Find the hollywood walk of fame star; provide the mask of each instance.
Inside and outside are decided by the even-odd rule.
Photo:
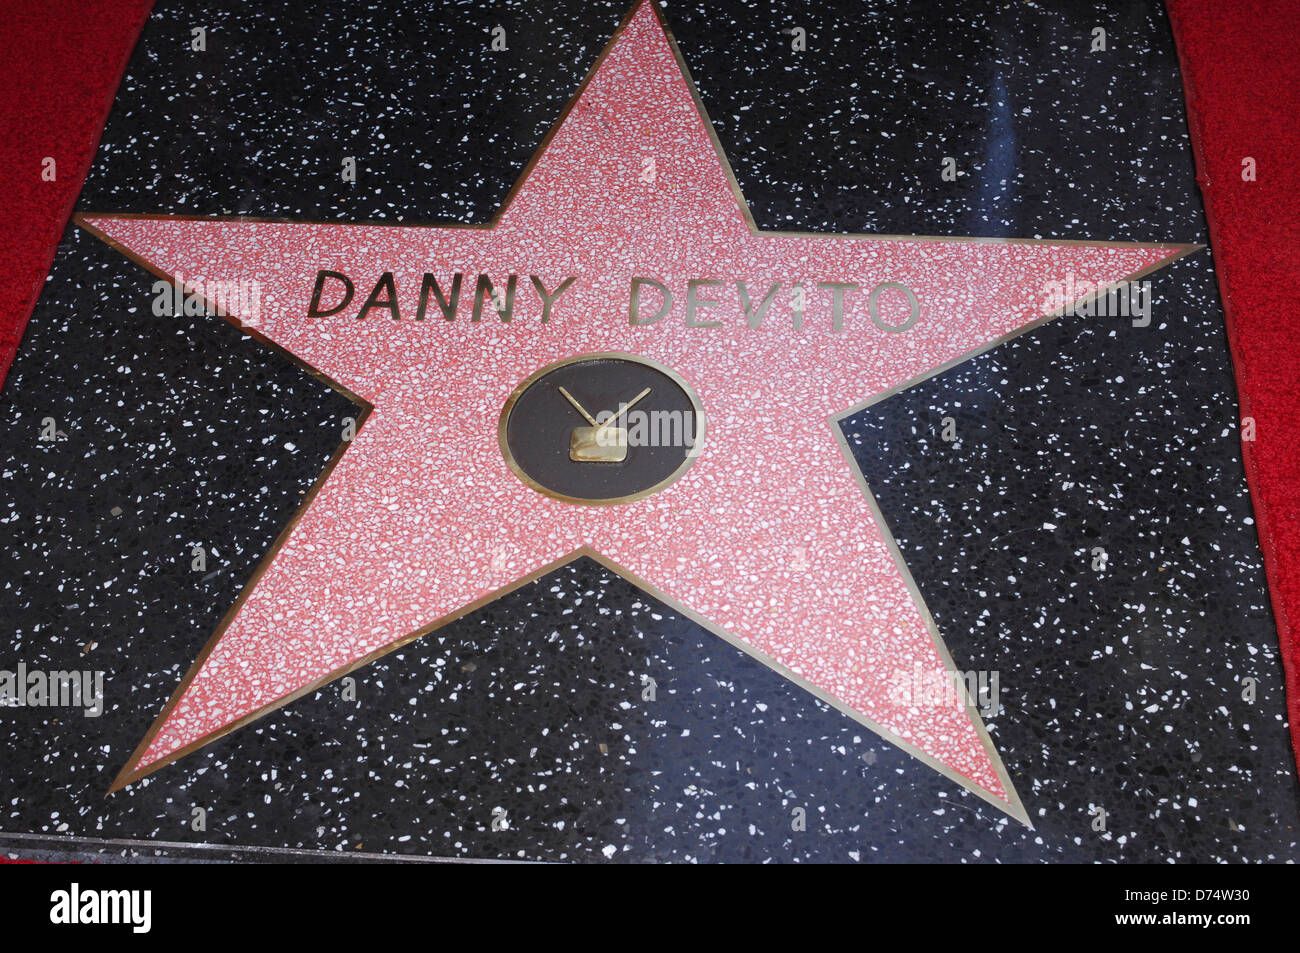
[[[998,807],[1029,823],[1009,777],[974,708],[899,694],[898,680],[949,673],[954,666],[839,430],[840,418],[1045,321],[1044,289],[1065,279],[1097,289],[1133,279],[1194,250],[1186,245],[779,233],[757,230],[657,7],[641,1],[629,15],[488,227],[362,225],[86,214],[78,222],[157,274],[256,279],[262,291],[254,331],[367,408],[355,438],[342,447],[113,784],[115,789],[583,554],[596,559]],[[523,383],[591,355],[610,355],[683,381],[708,423],[692,465],[614,505],[587,505],[532,480],[510,456],[509,410]],[[559,413],[565,466],[618,468],[628,461],[567,455],[594,452],[597,423],[578,374],[565,400],[557,387],[538,392]],[[357,300],[329,317],[307,316],[318,278],[325,271],[357,277]],[[638,276],[674,292],[674,304],[662,321],[630,321],[629,289]],[[507,321],[497,320],[508,275],[535,276],[549,293],[574,278],[541,322],[545,298],[522,279]],[[867,291],[881,286],[915,295],[916,308],[894,293],[889,317],[876,321]],[[425,276],[434,276],[442,299],[414,321]],[[441,308],[456,273],[466,276],[466,291],[448,320]],[[661,378],[647,378],[646,408],[672,390]],[[492,276],[489,304],[479,294],[478,276]],[[781,291],[764,309],[759,300],[775,283]],[[371,278],[393,276],[372,293]]]

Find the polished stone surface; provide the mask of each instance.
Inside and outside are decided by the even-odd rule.
[[[537,859],[1011,860],[1296,860],[1299,812],[1272,620],[1237,445],[1233,380],[1208,250],[1155,275],[1154,321],[1142,330],[1119,318],[1064,318],[857,415],[844,430],[960,670],[998,670],[1001,710],[988,726],[1036,827],[1024,828],[592,562],[578,562],[357,672],[357,702],[330,685],[107,800],[111,780],[332,452],[350,403],[218,319],[152,317],[152,277],[84,233],[68,231],[1,400],[5,572],[0,611],[13,627],[0,667],[104,669],[109,710],[97,720],[63,709],[6,709],[0,728],[0,832],[319,850]],[[1204,242],[1172,39],[1159,4],[853,4],[670,4],[666,14],[760,226],[831,231]],[[290,4],[247,4],[229,12],[164,1],[144,30],[79,207],[83,210],[255,215],[343,221],[487,221],[625,11],[622,4],[504,4],[484,11],[346,8],[325,27]],[[511,56],[484,53],[496,24],[506,27]],[[342,155],[360,157],[357,186],[339,182]],[[47,415],[67,436],[51,444],[35,440]],[[192,25],[208,27],[207,53],[186,48]],[[1093,26],[1108,29],[1109,50],[1088,53]],[[789,50],[793,26],[807,30],[808,51]],[[958,181],[940,180],[943,157],[957,158]],[[206,571],[191,570],[192,545],[207,547]],[[207,831],[191,830],[193,807],[207,808]],[[1107,832],[1091,829],[1096,806],[1108,811]],[[1258,681],[1254,703],[1241,699],[1244,677]],[[794,809],[806,809],[807,830],[791,830]]]

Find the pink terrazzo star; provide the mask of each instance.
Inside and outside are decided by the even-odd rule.
[[[488,228],[376,226],[87,215],[81,223],[161,275],[259,282],[259,312],[239,315],[260,334],[374,409],[248,587],[113,786],[117,788],[570,558],[589,553],[1012,815],[1028,821],[995,749],[971,709],[900,696],[899,679],[941,675],[951,664],[845,448],[835,418],[885,392],[935,372],[1045,318],[1048,283],[1109,286],[1185,255],[1188,246],[851,237],[756,231],[655,7],[643,2],[633,11],[493,225]],[[699,393],[709,426],[700,456],[680,480],[648,498],[616,507],[589,507],[555,500],[527,486],[508,469],[498,445],[497,420],[512,389],[541,366],[576,355],[610,350],[648,357],[678,371]],[[885,331],[868,315],[868,290],[886,281],[915,292],[921,318],[907,331]],[[669,316],[644,327],[629,324],[629,283],[634,276],[653,277],[675,293]],[[354,277],[356,298],[335,317],[309,318],[308,304],[321,269]],[[425,272],[447,289],[455,272],[467,276],[455,320],[447,321],[432,300],[425,320],[413,320]],[[472,322],[474,280],[483,273],[501,290],[510,274],[521,276],[511,322],[502,322],[490,301]],[[400,318],[384,306],[357,320],[361,304],[384,272],[392,272]],[[717,327],[688,327],[684,313],[689,279],[722,279],[699,295],[717,300],[695,316]],[[781,287],[758,328],[745,320],[736,281],[744,281],[755,306],[773,282]],[[881,294],[880,323],[900,324],[910,313],[901,291]],[[574,275],[545,324],[529,275],[551,290]],[[832,291],[818,282],[854,283],[843,295],[843,329],[832,329]],[[790,298],[796,283],[807,289],[802,328],[794,328]]]

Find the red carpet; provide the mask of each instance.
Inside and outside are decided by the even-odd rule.
[[[152,5],[152,0],[0,0],[0,105],[0,167],[3,171],[0,234],[4,234],[4,279],[0,284],[0,385],[4,379],[98,145],[100,134],[135,41]],[[54,159],[54,181],[43,178],[46,157]]]
[[[1191,132],[1225,309],[1243,416],[1254,419],[1258,439],[1243,442],[1245,468],[1252,494],[1286,670],[1290,724],[1300,754],[1300,644],[1291,620],[1300,619],[1300,424],[1293,411],[1300,403],[1300,336],[1291,331],[1293,306],[1300,296],[1300,208],[1293,157],[1300,152],[1300,33],[1295,27],[1296,0],[1169,0],[1169,11],[1182,62]],[[0,87],[9,94],[0,98],[0,169],[4,170],[0,231],[5,237],[5,279],[0,284],[0,385],[4,379],[97,146],[103,123],[152,0],[0,0]],[[1245,157],[1255,159],[1256,181],[1242,181]],[[55,159],[55,181],[42,179],[44,158]]]
[[[1294,627],[1300,616],[1300,423],[1300,337],[1296,333],[1295,306],[1300,297],[1300,198],[1294,157],[1300,153],[1300,38],[1295,0],[1235,0],[1231,3],[1169,0],[1169,10],[1182,64],[1190,127],[1236,372],[1242,417],[1255,420],[1256,440],[1241,443],[1285,665],[1293,745],[1300,758],[1300,635]],[[1254,158],[1256,181],[1243,181],[1243,159]]]

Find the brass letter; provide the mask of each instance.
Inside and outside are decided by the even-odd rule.
[[[513,310],[517,284],[517,276],[513,274],[508,276],[505,300],[503,304],[498,303],[495,290],[488,275],[480,274],[477,281],[472,316],[471,320],[478,323],[481,319],[483,301],[485,296],[492,298],[494,306],[502,322],[508,323],[511,319]]]
[[[363,320],[367,317],[370,310],[382,308],[389,310],[394,320],[400,320],[400,314],[397,301],[397,296],[392,272],[384,272],[360,310],[358,316],[358,320]],[[387,293],[387,300],[379,300],[378,295],[382,289]]]
[[[696,321],[695,314],[698,308],[719,305],[719,301],[708,299],[698,299],[696,293],[700,287],[720,287],[723,283],[722,281],[707,279],[690,279],[688,283],[688,295],[686,308],[685,323],[687,327],[697,327],[704,328],[721,326],[721,321]]]
[[[652,279],[637,277],[632,279],[629,307],[629,324],[635,326],[644,326],[657,322],[670,312],[672,303],[672,295],[668,288],[663,284]],[[640,289],[643,284],[653,285],[659,289],[664,299],[662,307],[654,316],[643,320],[640,316]]]
[[[751,329],[758,329],[780,287],[780,282],[773,282],[760,304],[755,314],[745,281],[737,281],[737,288],[747,323]]]
[[[331,316],[340,312],[351,302],[354,292],[354,287],[352,282],[346,275],[333,271],[319,270],[307,316],[315,318]],[[333,278],[345,284],[345,295],[341,303],[329,310],[324,311],[320,310],[321,300],[326,278]]]
[[[575,277],[568,277],[558,286],[553,294],[548,294],[540,278],[532,274],[531,280],[544,308],[541,323],[548,323],[552,308],[557,299],[575,282]]]
[[[833,294],[832,309],[832,331],[838,332],[843,330],[844,293],[847,290],[856,290],[860,286],[854,283],[818,282],[818,288],[830,288]]]
[[[462,285],[462,273],[456,273],[453,277],[450,294],[450,300],[444,298],[436,278],[432,274],[424,273],[417,312],[414,320],[424,320],[430,291],[434,294],[444,318],[449,321],[454,321]]]

